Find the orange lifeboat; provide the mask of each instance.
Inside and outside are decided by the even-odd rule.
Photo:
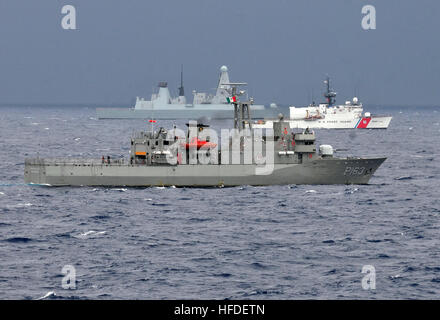
[[[186,143],[185,146],[187,150],[192,147],[197,147],[197,149],[199,149],[204,146],[208,148],[214,148],[218,145],[204,140],[201,140],[196,137],[195,137],[189,142],[191,143]]]

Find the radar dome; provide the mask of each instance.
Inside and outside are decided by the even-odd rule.
[[[324,157],[332,157],[334,152],[333,149],[334,148],[330,145],[320,145],[319,150],[320,154]]]
[[[221,72],[227,72],[228,70],[227,66],[223,65],[220,69]]]
[[[359,101],[357,97],[355,97],[354,96],[353,101],[355,104],[359,102],[357,101]]]
[[[270,106],[270,108],[277,108],[277,104],[275,103],[271,103]]]

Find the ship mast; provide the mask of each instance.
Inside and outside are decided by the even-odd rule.
[[[247,126],[250,130],[252,128],[250,112],[250,107],[253,103],[253,99],[251,97],[248,101],[244,101],[242,102],[238,100],[231,102],[234,106],[234,128],[240,131],[244,130]],[[247,83],[222,83],[222,85],[230,86],[230,89],[227,89],[231,97],[236,97],[245,95],[246,92],[243,90],[238,90],[238,87],[247,85]]]
[[[337,93],[333,91],[332,90],[330,87],[330,79],[328,75],[326,79],[324,82],[326,85],[326,93],[325,91],[324,96],[327,100],[327,102],[328,106],[332,106],[336,101],[336,95]]]
[[[178,87],[179,91],[179,96],[184,96],[184,92],[183,79],[183,63],[181,66],[181,83],[179,89]]]

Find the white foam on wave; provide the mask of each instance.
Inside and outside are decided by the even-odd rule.
[[[1,192],[0,191],[0,195],[5,195],[5,193]]]
[[[352,194],[358,191],[360,189],[357,188],[353,188],[355,189],[347,190],[347,193]]]
[[[45,294],[45,295],[41,297],[36,299],[37,300],[42,300],[46,299],[50,297],[56,296],[56,293],[53,291],[51,291]]]
[[[92,238],[98,236],[103,235],[107,232],[105,231],[98,231],[92,230],[82,233],[75,237],[82,239]]]
[[[129,189],[123,188],[114,188],[110,190],[116,191],[125,192]]]
[[[33,204],[31,203],[20,203],[12,205],[7,205],[8,208],[23,208],[33,206]]]
[[[312,189],[313,190],[308,190],[304,193],[317,193],[317,191]]]
[[[396,180],[410,180],[413,178],[410,176],[402,176],[400,177],[394,179]]]

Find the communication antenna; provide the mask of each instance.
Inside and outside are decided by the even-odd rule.
[[[183,63],[181,66],[181,75],[179,91],[179,96],[184,96],[184,92],[183,79]]]
[[[149,119],[149,121],[151,124],[151,134],[154,134],[154,123],[158,122],[157,121],[153,119]]]
[[[353,96],[358,97],[359,97],[359,83],[360,82],[356,83],[354,91],[355,91],[355,95]]]
[[[308,101],[309,105],[313,105],[311,106],[315,105],[314,98],[314,92],[313,88],[312,88],[308,90]]]

